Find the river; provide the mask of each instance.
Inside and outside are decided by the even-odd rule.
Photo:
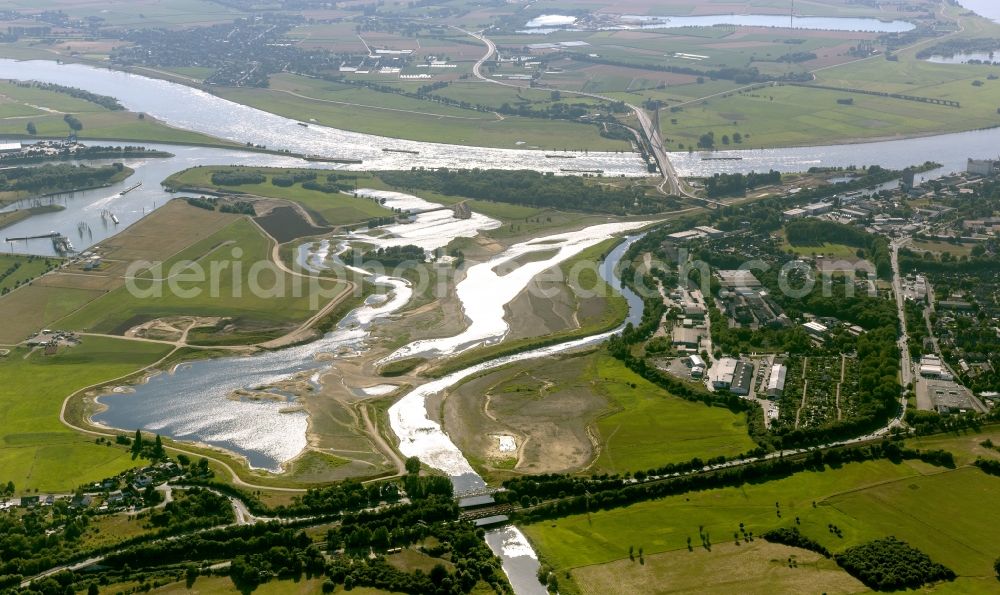
[[[830,17],[748,14],[726,14],[687,16],[649,16],[625,15],[620,17],[618,25],[576,26],[577,19],[570,15],[541,15],[526,23],[526,29],[517,32],[529,34],[545,34],[562,31],[625,30],[634,29],[667,29],[689,27],[733,26],[840,31],[859,31],[885,33],[904,32],[914,29],[914,25],[906,21],[858,17]]]
[[[545,158],[545,151],[488,148],[410,141],[345,131],[314,124],[302,128],[297,121],[223,99],[193,87],[119,71],[78,64],[59,64],[53,61],[17,61],[0,58],[0,78],[41,81],[75,87],[116,98],[131,111],[145,113],[173,127],[194,131],[243,144],[249,143],[306,155],[317,154],[332,157],[361,159],[363,163],[338,166],[354,170],[407,170],[413,167],[524,169],[557,173],[569,160]],[[635,152],[559,152],[572,158],[571,168],[581,170],[601,170],[607,175],[647,176],[645,165]],[[385,148],[403,152],[385,152]]]
[[[46,61],[19,62],[0,59],[0,77],[37,80],[81,87],[94,92],[115,96],[130,109],[155,116],[173,126],[239,141],[250,141],[303,153],[323,153],[364,158],[364,164],[344,167],[367,170],[408,169],[412,166],[482,167],[558,171],[563,160],[546,159],[540,151],[481,148],[397,140],[315,126],[301,128],[288,119],[234,103],[193,88],[156,79],[82,65],[61,65]],[[700,176],[723,173],[777,170],[784,172],[804,171],[815,166],[879,165],[893,169],[931,161],[941,162],[947,171],[963,171],[967,157],[984,158],[994,156],[1000,141],[1000,129],[853,144],[769,149],[670,153],[670,158],[681,176]],[[573,169],[601,169],[608,175],[646,175],[642,161],[633,153],[591,153],[577,153]],[[383,146],[419,151],[419,155],[382,152]],[[706,157],[728,157],[732,160],[702,160]],[[294,160],[288,163],[303,166],[306,161]]]
[[[709,176],[715,173],[734,173],[765,172],[772,169],[783,172],[803,172],[812,167],[846,167],[852,165],[879,165],[886,168],[899,169],[932,161],[943,164],[940,173],[965,171],[968,158],[995,158],[1000,141],[1000,128],[896,140],[837,145],[769,149],[681,152],[670,153],[669,158],[681,177]]]
[[[1000,23],[1000,3],[995,0],[958,0],[958,3],[965,8],[973,11],[983,17]]]

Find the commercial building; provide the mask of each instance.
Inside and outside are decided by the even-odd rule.
[[[941,378],[944,373],[944,367],[942,362],[939,357],[932,355],[926,355],[921,358],[919,367],[921,376],[927,378]]]
[[[733,358],[722,358],[716,362],[714,366],[710,369],[710,377],[713,387],[717,389],[728,389],[732,385],[739,361]]]
[[[734,371],[733,378],[730,387],[730,391],[735,394],[742,396],[747,396],[752,388],[753,380],[754,365],[747,361],[739,361]]]
[[[774,364],[771,369],[766,393],[769,398],[776,399],[782,396],[785,384],[787,372],[787,367],[781,364]]]
[[[0,154],[4,154],[20,152],[22,149],[21,143],[17,142],[10,142],[6,143],[0,143]]]

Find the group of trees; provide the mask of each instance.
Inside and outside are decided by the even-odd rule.
[[[231,523],[234,519],[232,507],[229,499],[204,488],[193,487],[189,489],[175,491],[175,498],[161,509],[153,510],[149,516],[149,523],[151,527],[172,532],[178,532],[203,527],[209,527]]]
[[[752,190],[759,186],[781,183],[781,173],[772,169],[767,174],[751,172],[745,175],[740,173],[730,174],[716,174],[705,180],[705,186],[708,196],[712,198],[727,196],[744,196],[747,190]]]
[[[557,176],[529,170],[450,170],[444,169],[430,170],[416,169],[408,171],[382,172],[379,177],[390,185],[401,188],[426,190],[450,196],[456,196],[529,206],[624,215],[657,212],[657,203],[646,195],[646,188],[637,184],[630,184],[624,187],[587,183],[582,176]]]
[[[217,171],[211,173],[211,181],[213,185],[220,186],[232,186],[256,184],[263,184],[268,178],[263,174],[252,170],[238,169],[233,170]]]
[[[956,578],[955,572],[946,567],[933,561],[921,551],[894,537],[887,537],[849,548],[843,552],[835,555],[836,562],[849,573],[857,578],[870,588],[881,591],[903,589],[916,589],[925,584],[941,581],[950,581]]]
[[[297,183],[314,180],[318,177],[316,172],[293,172],[281,175],[273,175],[271,178],[272,185],[283,187],[290,187]]]
[[[80,132],[83,128],[83,124],[78,118],[71,114],[65,114],[63,118],[65,122],[73,132]]]
[[[320,181],[319,179],[309,180],[302,182],[302,186],[304,189],[317,191],[329,194],[332,194],[353,189],[353,184],[345,181],[339,181],[337,175],[331,174],[326,176],[324,180]]]
[[[0,155],[0,164],[38,163],[48,161],[95,159],[122,159],[136,157],[142,158],[159,157],[172,157],[172,154],[139,146],[95,146],[66,145],[53,154],[50,147],[45,147],[44,150],[30,146],[19,152]],[[29,123],[29,133],[34,134],[31,129],[33,125]]]
[[[777,543],[816,552],[829,559],[832,555],[826,547],[812,539],[802,534],[796,526],[789,528],[779,528],[771,530],[763,534],[762,537],[769,542]]]
[[[345,262],[352,263],[365,261],[373,265],[377,263],[386,268],[392,268],[404,263],[423,262],[426,258],[426,253],[424,249],[415,245],[402,245],[375,249],[367,252],[359,252],[355,250],[349,250],[342,257]]]
[[[133,459],[138,458],[144,458],[154,462],[166,460],[167,456],[160,435],[156,434],[153,441],[149,442],[144,439],[141,431],[137,429],[133,438],[130,449]]]

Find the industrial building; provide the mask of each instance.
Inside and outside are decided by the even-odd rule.
[[[715,239],[720,238],[725,236],[725,232],[709,226],[698,226],[694,228],[694,229],[710,239]]]
[[[676,347],[690,348],[695,349],[699,346],[702,335],[704,329],[698,328],[687,328],[683,326],[675,326],[672,331],[672,344]]]
[[[710,376],[713,387],[717,389],[728,389],[732,385],[739,361],[733,358],[722,358],[716,362],[710,371]]]
[[[768,398],[776,399],[782,396],[785,384],[787,372],[787,367],[781,364],[774,364],[771,369],[766,392]]]
[[[969,157],[967,165],[967,173],[982,176],[991,176],[1000,174],[1000,161],[996,160],[978,160],[970,158]]]
[[[829,203],[818,202],[800,207],[787,210],[782,213],[785,220],[807,217],[812,217],[827,213],[833,209],[833,205]]]
[[[748,396],[751,390],[753,382],[754,365],[748,361],[739,361],[736,366],[730,387],[730,391],[735,394],[741,396]]]
[[[738,270],[718,270],[717,275],[723,288],[730,289],[738,289],[759,288],[763,284],[748,270],[736,269]]]
[[[829,329],[824,325],[818,322],[814,321],[810,321],[803,325],[806,331],[811,335],[815,337],[822,338],[825,336]]]

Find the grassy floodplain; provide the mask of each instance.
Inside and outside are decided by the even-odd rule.
[[[873,139],[947,133],[1000,125],[996,102],[996,66],[985,65],[937,64],[915,58],[918,51],[936,44],[945,37],[921,42],[909,48],[895,53],[896,61],[888,61],[881,55],[862,60],[856,59],[837,64],[807,63],[801,67],[808,71],[815,71],[815,85],[920,96],[961,102],[959,108],[803,86],[771,86],[741,93],[731,92],[688,105],[675,114],[665,109],[661,114],[661,130],[670,148],[692,147],[703,133],[715,132],[717,148],[722,136],[740,132],[744,142],[727,148],[758,148],[854,142]],[[995,37],[1000,33],[1000,25],[966,14],[960,7],[946,7],[942,13],[961,28],[947,39]],[[734,85],[729,89],[707,90],[695,98],[703,98],[718,92],[735,90],[739,86]],[[837,104],[839,99],[853,99],[853,105]],[[677,104],[668,99],[667,107]],[[667,92],[680,90],[668,87]]]
[[[253,168],[234,166],[210,166],[191,168],[172,175],[163,182],[167,187],[202,189],[231,193],[242,193],[263,197],[284,199],[300,204],[317,219],[316,224],[347,225],[365,222],[373,218],[391,216],[392,212],[369,199],[355,197],[341,193],[331,194],[303,188],[300,182],[288,187],[280,187],[271,183],[273,176],[277,175],[301,172],[314,172],[321,176],[330,175],[336,176],[339,172],[332,170],[301,170],[278,168]],[[267,178],[263,183],[232,186],[220,186],[212,183],[212,173],[236,170],[263,174]],[[365,174],[348,173],[347,176],[357,176],[364,178]]]
[[[966,465],[974,453],[995,458],[999,455],[974,446],[989,436],[996,439],[1000,431],[994,426],[988,432],[913,441],[915,448],[953,448],[959,467],[953,470],[934,467],[917,461],[895,464],[884,460],[848,464],[838,468],[800,473],[788,478],[733,488],[711,489],[639,503],[628,507],[536,523],[524,529],[544,559],[559,570],[570,570],[579,592],[596,592],[590,587],[609,580],[609,573],[665,572],[667,564],[697,564],[708,577],[717,578],[727,573],[726,558],[733,545],[732,536],[742,522],[755,536],[775,527],[798,527],[802,533],[836,552],[879,537],[893,535],[915,546],[960,575],[955,583],[936,586],[932,592],[956,592],[985,593],[996,590],[992,567],[996,554],[993,537],[1000,528],[1000,518],[987,512],[1000,504],[1000,479]],[[628,545],[643,546],[651,570],[623,569],[618,560],[627,560]],[[700,547],[699,528],[711,535],[712,551]],[[839,538],[827,528],[831,523],[843,530]],[[686,537],[692,537],[693,550],[688,551]]]
[[[0,359],[0,413],[4,421],[0,429],[0,467],[4,481],[13,481],[20,494],[35,489],[45,492],[68,492],[83,483],[114,475],[136,464],[125,449],[94,444],[93,439],[70,430],[60,422],[60,409],[65,398],[72,393],[88,386],[127,375],[155,362],[170,351],[169,346],[110,338],[87,337],[79,346],[61,349],[55,356],[44,356],[41,352],[18,348]]]

